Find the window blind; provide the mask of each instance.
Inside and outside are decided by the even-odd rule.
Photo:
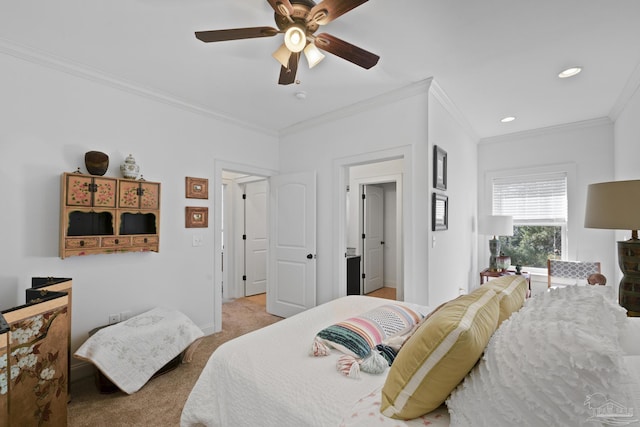
[[[493,179],[493,215],[509,215],[513,217],[515,223],[526,224],[567,223],[567,174],[563,172],[531,176],[502,177]]]

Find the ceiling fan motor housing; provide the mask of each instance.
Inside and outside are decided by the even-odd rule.
[[[307,23],[307,18],[311,9],[315,6],[315,2],[308,0],[293,0],[290,2],[293,7],[293,12],[290,16],[294,24],[300,25],[306,29],[308,35],[312,34],[319,28],[319,24],[312,20]],[[293,24],[288,17],[275,12],[274,17],[277,26],[280,30],[285,31]]]

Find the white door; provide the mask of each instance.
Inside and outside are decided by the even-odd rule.
[[[245,184],[245,278],[245,296],[260,294],[266,292],[267,270],[267,213],[266,209],[267,205],[267,185],[266,180]]]
[[[269,245],[269,266],[267,288],[267,312],[282,317],[288,317],[303,311],[316,305],[316,173],[312,172],[275,176],[270,178],[269,192],[270,196],[269,213],[270,222]]]
[[[384,286],[384,192],[382,187],[374,185],[365,185],[363,188],[363,230],[364,278],[363,288],[365,294],[372,292]]]

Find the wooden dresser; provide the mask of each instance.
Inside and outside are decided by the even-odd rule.
[[[0,315],[0,427],[41,425],[64,426],[67,422],[67,405],[69,398],[69,370],[71,319],[71,279],[59,279],[47,278],[42,282],[34,281],[33,287],[26,292],[27,303],[4,311]]]

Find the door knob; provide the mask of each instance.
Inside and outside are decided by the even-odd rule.
[[[307,254],[306,258],[309,259],[313,259],[313,255],[311,254]]]

